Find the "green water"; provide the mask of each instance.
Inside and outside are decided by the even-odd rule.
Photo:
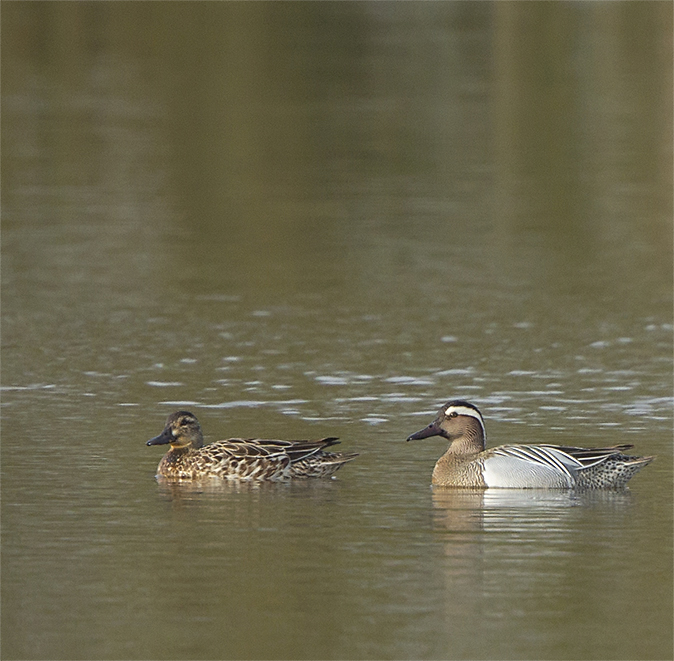
[[[2,649],[6,659],[661,659],[672,657],[672,17],[670,3],[353,2],[291,3],[11,3],[2,6]],[[445,448],[441,438],[407,445],[403,439],[428,422],[441,403],[458,396],[477,403],[485,415],[489,443],[540,442],[592,445],[635,443],[637,453],[658,455],[624,493],[458,492],[429,489],[432,466]],[[231,436],[298,438],[340,436],[343,450],[361,453],[332,480],[287,484],[170,487],[153,478],[163,449],[144,446],[177,407],[197,413],[208,441]]]

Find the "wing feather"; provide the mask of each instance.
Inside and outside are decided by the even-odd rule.
[[[618,454],[633,447],[632,445],[620,445],[602,448],[585,448],[570,446],[560,446],[544,444],[538,445],[514,445],[500,446],[492,450],[493,453],[501,456],[515,458],[559,471],[573,479],[577,472],[597,465]]]
[[[565,452],[554,446],[548,446],[542,445],[536,446],[514,445],[512,446],[501,446],[493,450],[494,453],[502,456],[516,458],[520,460],[545,467],[564,474],[568,479],[573,479],[575,473],[583,467],[580,461]]]

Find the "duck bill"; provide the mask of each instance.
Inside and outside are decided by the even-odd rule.
[[[147,441],[146,445],[148,446],[169,444],[175,441],[171,433],[170,429],[166,428],[161,434]]]
[[[406,441],[419,440],[434,436],[442,436],[443,432],[436,420],[426,427],[408,437]]]

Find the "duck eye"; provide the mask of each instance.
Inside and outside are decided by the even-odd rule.
[[[454,411],[450,413],[448,417],[453,418],[457,417],[458,416],[457,412]]]

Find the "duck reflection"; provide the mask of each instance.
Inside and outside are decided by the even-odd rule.
[[[284,482],[247,481],[214,479],[194,480],[184,480],[159,477],[157,481],[158,496],[169,504],[174,512],[184,511],[198,513],[198,517],[215,517],[222,521],[242,528],[255,528],[259,526],[277,526],[283,517],[296,518],[321,509],[321,505],[339,498],[340,485],[332,480],[303,480]],[[301,501],[302,506],[298,507],[297,501]]]
[[[485,489],[453,489],[438,487],[433,487],[432,498],[434,513],[433,520],[435,529],[454,532],[467,531],[477,531],[483,528],[483,516]]]
[[[630,491],[599,491],[492,489],[472,490],[435,487],[432,493],[434,530],[441,536],[440,576],[443,583],[443,617],[446,630],[460,632],[484,622],[483,634],[496,639],[510,635],[509,631],[500,629],[503,623],[511,622],[516,604],[528,604],[519,611],[534,610],[553,622],[564,613],[565,603],[577,603],[588,589],[577,569],[588,555],[588,544],[601,548],[614,544],[618,531],[624,528],[624,518],[629,515]],[[486,614],[484,604],[491,604]]]
[[[455,532],[472,530],[476,531],[505,526],[509,528],[520,526],[529,527],[539,525],[546,520],[549,524],[554,519],[563,518],[568,508],[597,506],[622,507],[631,501],[631,492],[627,490],[596,490],[506,489],[462,489],[434,487],[432,494],[435,529]]]

